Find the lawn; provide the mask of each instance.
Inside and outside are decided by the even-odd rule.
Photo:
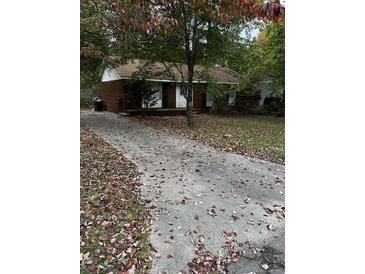
[[[285,131],[284,118],[270,116],[248,115],[214,115],[202,114],[195,117],[196,123],[196,128],[192,129],[186,126],[186,118],[182,116],[168,117],[161,117],[133,118],[155,128],[204,143],[225,151],[234,152],[256,158],[283,164],[285,159]]]
[[[141,198],[139,174],[135,166],[116,150],[85,127],[81,125],[80,140],[80,259],[80,273],[125,273],[129,270],[135,273],[147,273],[151,265],[150,247],[148,238],[151,215],[144,205],[145,201]]]

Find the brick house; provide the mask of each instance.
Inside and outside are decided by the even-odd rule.
[[[138,112],[141,106],[141,101],[133,100],[136,92],[129,89],[127,84],[130,79],[138,77],[143,64],[138,60],[134,60],[114,68],[109,67],[104,70],[101,81],[100,90],[100,94],[107,110],[113,112],[120,112],[129,113]],[[145,80],[150,81],[158,99],[157,103],[151,108],[151,111],[158,112],[165,114],[175,114],[179,113],[183,114],[186,109],[186,100],[181,90],[181,78],[188,74],[186,66],[182,65],[180,71],[174,68],[167,74],[165,68],[162,64],[156,63],[152,65],[152,73],[149,73]],[[202,65],[196,65],[193,86],[193,109],[198,112],[202,112],[212,106],[213,100],[207,91],[208,79],[213,79],[217,84],[222,85],[223,89],[229,90],[232,85],[236,85],[239,81],[239,74],[227,68],[223,67],[212,67],[206,71]],[[227,104],[234,105],[236,95],[234,91],[227,94]]]

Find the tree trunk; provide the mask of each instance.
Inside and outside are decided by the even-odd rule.
[[[192,21],[193,17],[188,19],[190,27],[188,25],[187,20],[184,20],[185,25],[184,29],[185,33],[185,49],[187,65],[188,70],[187,93],[187,102],[186,106],[187,112],[187,121],[189,127],[195,127],[195,123],[193,115],[193,87],[193,82],[194,68],[196,57],[195,36],[196,34],[197,24],[196,20]],[[181,6],[184,8],[184,5]],[[185,10],[182,11],[185,13]]]
[[[195,123],[193,115],[193,108],[192,104],[193,94],[193,80],[194,66],[192,61],[190,61],[188,65],[188,76],[187,95],[187,118],[188,126],[191,127],[195,127]]]
[[[189,97],[189,90],[188,92],[187,109],[187,118],[188,126],[191,127],[195,127],[195,123],[193,115],[193,111],[190,101],[191,103],[191,90],[190,93],[190,100]]]

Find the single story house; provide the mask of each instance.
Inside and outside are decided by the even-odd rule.
[[[133,98],[135,91],[129,89],[127,84],[129,80],[136,77],[143,65],[140,60],[134,60],[114,68],[109,67],[104,70],[101,80],[100,93],[105,107],[108,111],[130,113],[139,111],[141,105],[141,101],[137,102]],[[152,65],[154,70],[145,81],[150,81],[154,90],[156,90],[157,103],[150,108],[159,111],[164,111],[164,113],[172,112],[176,113],[180,111],[182,114],[186,109],[186,100],[181,90],[181,74],[177,68],[171,68],[170,73],[163,73],[167,70],[162,64],[156,63]],[[212,106],[213,100],[207,91],[208,77],[213,77],[218,84],[224,86],[228,90],[231,85],[236,85],[239,81],[239,74],[225,67],[213,67],[206,71],[202,65],[196,65],[193,86],[193,109],[200,112]],[[230,105],[234,105],[236,94],[230,91],[227,102]],[[182,65],[183,75],[186,75],[187,70],[186,66]]]
[[[136,92],[128,87],[128,80],[133,79],[143,78],[152,84],[152,89],[156,91],[155,96],[158,102],[149,109],[153,112],[166,115],[171,114],[184,114],[186,110],[186,98],[181,90],[182,74],[185,78],[187,74],[187,68],[185,64],[180,67],[180,71],[176,68],[171,68],[167,75],[166,68],[162,63],[155,63],[149,67],[148,76],[137,77],[145,68],[141,60],[132,60],[115,68],[109,67],[104,70],[101,80],[100,93],[106,110],[113,112],[132,113],[139,113],[142,103],[140,98],[136,98]],[[212,67],[207,70],[201,65],[196,65],[194,69],[193,94],[192,102],[194,111],[202,112],[207,110],[213,106],[213,100],[212,96],[208,90],[208,85],[209,79],[213,79],[218,84],[222,86],[224,90],[228,91],[227,97],[227,105],[232,107],[236,106],[238,111],[242,105],[244,110],[248,106],[251,108],[260,108],[263,104],[266,97],[271,97],[282,96],[282,93],[274,94],[270,91],[269,80],[262,81],[260,84],[260,94],[253,96],[236,96],[236,92],[229,91],[231,86],[238,84],[240,75],[229,68],[223,67]]]

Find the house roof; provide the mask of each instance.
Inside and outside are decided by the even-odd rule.
[[[142,77],[148,80],[155,81],[180,82],[184,79],[187,80],[187,64],[179,64],[178,68],[169,64],[163,64],[158,62],[150,64],[148,64],[139,60],[133,60],[125,64],[117,66],[115,70],[120,77],[120,79],[128,79],[134,77]],[[201,65],[195,65],[194,70],[194,82],[201,83],[205,83],[209,81],[216,81],[222,84],[235,84],[239,82],[239,74],[228,68],[224,67],[213,67],[206,69]]]

